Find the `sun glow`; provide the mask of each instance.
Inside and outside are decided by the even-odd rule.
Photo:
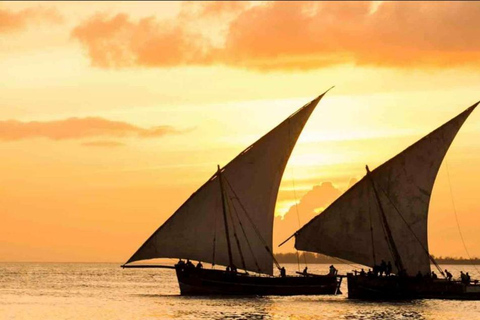
[[[334,85],[314,111],[299,138],[284,173],[275,214],[282,217],[312,192],[331,192],[323,203],[308,203],[316,211],[365,175],[365,165],[375,168],[479,99],[478,50],[471,46],[477,39],[478,21],[467,3],[443,3],[456,10],[441,10],[439,5],[416,4],[381,3],[345,3],[340,11],[335,3],[259,2],[252,8],[243,2],[223,3],[131,2],[65,3],[4,2],[0,4],[1,23],[0,74],[0,174],[2,178],[2,222],[0,226],[0,260],[86,261],[122,261],[216,171],[217,164],[224,165],[306,103]],[[466,122],[447,154],[456,204],[471,255],[480,255],[480,242],[475,228],[480,222],[477,186],[480,175],[480,114],[477,109]],[[441,171],[432,196],[429,232],[433,254],[464,256],[451,222],[451,199],[447,197],[449,188]],[[445,20],[457,25],[459,13],[465,16],[458,28],[449,28]],[[408,26],[396,17],[410,16]],[[383,33],[390,34],[389,42],[382,41]],[[321,12],[331,18],[318,19]]]

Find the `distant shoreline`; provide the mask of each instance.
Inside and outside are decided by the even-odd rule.
[[[320,254],[306,253],[306,262],[313,264],[317,263],[322,264],[355,264],[345,260],[334,258]],[[460,258],[450,257],[434,257],[437,263],[442,264],[460,265],[473,264],[480,264],[480,258],[475,257],[471,259]],[[305,263],[305,258],[303,253],[299,253],[298,258],[296,253],[279,253],[274,255],[276,259],[279,263]]]
[[[47,264],[114,264],[119,266],[120,268],[125,262],[103,261],[28,261],[0,261],[0,264],[4,263]],[[335,258],[320,254],[306,253],[306,260],[307,264],[348,264],[357,265],[359,264],[336,258]],[[477,257],[470,259],[451,257],[434,257],[437,263],[441,264],[460,265],[480,265],[480,258]],[[298,253],[298,259],[296,253],[279,253],[274,255],[276,260],[280,263],[305,264],[305,258],[303,253]],[[140,262],[137,264],[163,264],[172,265],[176,263],[179,259],[170,259],[166,258],[164,259],[157,259]]]

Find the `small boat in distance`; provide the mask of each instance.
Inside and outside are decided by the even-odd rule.
[[[163,267],[154,266],[131,265],[132,262],[156,258],[166,258],[187,259],[221,265],[228,268],[222,270],[205,268],[199,263],[196,268],[190,261],[186,263],[182,260],[174,266],[164,266],[175,269],[180,289],[181,295],[287,295],[336,294],[339,290],[341,279],[333,275],[286,276],[285,271],[274,258],[272,248],[274,213],[280,182],[288,160],[295,144],[306,122],[326,92],[301,108],[256,142],[247,148],[223,168],[219,167],[215,174],[202,186],[159,228],[147,240],[122,267]],[[280,277],[273,277],[273,264],[282,272]],[[238,273],[237,268],[245,270]]]
[[[478,103],[477,103],[409,147],[371,172],[368,167],[366,176],[359,181],[322,212],[295,233],[295,249],[320,253],[371,267],[374,272],[347,273],[348,298],[371,299],[410,299],[419,298],[480,300],[480,285],[466,277],[460,281],[452,281],[450,275],[444,279],[439,279],[431,270],[431,263],[435,265],[443,276],[443,271],[430,254],[428,248],[427,225],[429,203],[435,179],[443,159],[456,134]],[[390,267],[385,269],[387,260]],[[387,275],[382,276],[385,270]]]

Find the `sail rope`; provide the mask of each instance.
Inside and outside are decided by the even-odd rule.
[[[233,188],[232,187],[228,180],[224,176],[224,179],[237,200],[251,225],[257,236],[264,246],[265,249],[269,254],[272,258],[274,263],[279,270],[282,269],[280,265],[273,254],[273,253],[264,239],[261,234],[256,225],[253,221],[248,213],[248,212]]]
[[[398,251],[398,249],[393,237],[389,224],[378,194],[373,178],[369,169],[368,164],[366,167],[367,173],[367,177],[370,181],[380,212],[380,216],[386,237],[387,243],[397,268],[398,272],[402,272],[405,271],[403,264],[402,259]]]
[[[215,257],[216,245],[216,241],[217,223],[217,214],[216,214],[218,210],[215,210],[214,215],[214,229],[213,242],[212,259],[212,269],[215,265]]]
[[[258,272],[261,272],[258,262],[254,253],[252,247],[248,238],[246,234],[245,227],[244,229],[243,223],[242,223],[237,210],[234,205],[232,205],[233,209],[233,211],[235,214],[238,221],[244,237],[247,243],[251,256],[252,256]],[[234,200],[232,199],[237,199],[239,202],[238,198],[231,197],[232,201]]]
[[[400,211],[390,198],[384,189],[380,186],[379,185],[380,190],[381,190],[400,217],[414,237],[420,245],[421,247],[427,255],[429,259],[435,266],[441,275],[445,277],[446,278],[445,274],[436,261],[432,255],[431,256],[428,250],[423,244],[417,236]]]
[[[447,159],[445,159],[445,166],[447,174],[449,184],[449,188],[451,196],[451,200],[457,226],[460,237],[466,253],[472,266],[474,267],[477,273],[479,273],[479,272],[470,255],[465,242],[460,226],[457,212],[454,200],[453,194],[450,177]]]
[[[231,246],[229,231],[228,223],[227,210],[227,205],[225,197],[225,191],[224,189],[222,176],[221,174],[222,172],[219,165],[218,168],[218,177],[219,183],[222,202],[222,206],[223,210],[222,209],[223,216],[226,240],[227,244],[229,263],[229,267],[233,267],[233,262]]]
[[[373,228],[372,217],[370,200],[370,196],[367,197],[368,201],[368,206],[370,226],[371,238],[372,246],[372,248],[373,260],[375,266],[376,264],[375,248],[374,239]],[[368,190],[370,190],[369,188]]]
[[[296,193],[293,163],[291,166],[291,174],[293,190],[295,203],[295,207],[297,216],[298,225],[298,229],[302,228],[301,227],[300,217],[298,207],[298,203]],[[300,271],[300,260],[299,253],[298,249],[295,248],[296,252],[297,264],[298,271]],[[291,133],[290,120],[289,120],[288,124],[288,128],[290,147],[292,149]],[[303,253],[305,265],[307,268],[307,261],[305,253],[304,255]]]
[[[232,226],[234,235],[241,260],[243,269],[246,270],[246,266],[244,257],[240,243],[239,238],[238,239],[235,223],[233,216],[231,212],[232,211],[231,208],[234,207],[230,200],[228,196],[226,198],[227,205],[229,208],[228,213],[230,217],[231,223],[232,221]]]
[[[294,196],[296,213],[297,215],[298,229],[302,228],[301,227],[301,223],[299,211],[298,206],[298,202],[297,198],[295,185],[294,170],[293,166],[292,164],[291,170],[292,184]],[[300,261],[298,249],[294,248],[296,249],[297,263],[298,271],[300,271]],[[306,267],[308,266],[307,261],[306,255],[307,254],[303,253],[304,261]]]
[[[386,228],[385,223],[387,221],[383,221],[385,222],[381,224],[384,236],[385,241],[389,250],[391,256],[394,261],[398,260],[396,259],[394,249],[393,249],[391,241],[389,241],[388,234],[387,234],[388,232]],[[379,211],[380,219],[382,219],[381,215],[381,211],[380,204],[381,203],[377,202],[377,206],[379,207]],[[397,266],[397,269],[399,269],[398,271],[400,271],[400,268]],[[396,264],[397,265],[397,262]]]
[[[331,256],[332,258],[337,260],[338,261],[343,264],[346,264],[354,268],[354,270],[358,269],[358,268],[362,269],[362,265],[358,264],[353,264],[347,260],[342,259],[334,256]]]

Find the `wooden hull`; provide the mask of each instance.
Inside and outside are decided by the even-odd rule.
[[[443,299],[466,300],[480,300],[480,285],[466,284],[455,281],[449,281],[442,279],[435,280],[429,279],[420,279],[413,277],[399,277],[395,276],[387,277],[379,277],[357,276],[352,274],[347,274],[348,288],[348,298],[354,299],[375,300],[395,300],[418,299]]]
[[[202,269],[184,269],[176,268],[176,272],[180,288],[181,295],[331,295],[340,293],[339,288],[341,280],[334,276],[284,277],[253,276],[249,275],[228,273],[220,270]]]

